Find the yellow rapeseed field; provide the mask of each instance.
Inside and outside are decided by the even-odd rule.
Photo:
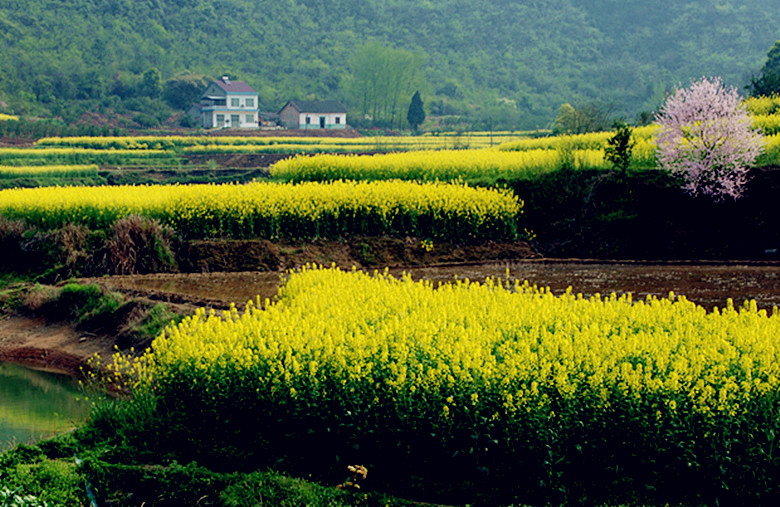
[[[23,219],[30,225],[46,229],[56,228],[68,223],[78,223],[94,229],[105,229],[118,219],[133,214],[143,215],[169,225],[185,237],[258,237],[267,238],[290,237],[338,237],[355,234],[376,235],[395,234],[465,241],[472,239],[509,239],[515,237],[522,204],[510,191],[473,188],[464,185],[437,183],[418,184],[406,182],[338,182],[326,184],[308,183],[298,185],[263,182],[246,184],[151,186],[114,186],[11,189],[0,191],[0,216]]]
[[[561,164],[561,154],[558,150],[540,149],[524,151],[501,151],[485,149],[481,150],[453,150],[423,151],[370,155],[333,155],[301,156],[279,161],[270,167],[270,173],[272,177],[288,181],[328,181],[340,179],[368,180],[397,179],[427,181],[478,180],[489,181],[501,178],[507,179],[528,178],[556,170]],[[573,155],[574,168],[589,167],[606,167],[603,150],[578,150]]]
[[[92,175],[97,173],[98,169],[98,165],[57,165],[35,166],[6,166],[0,165],[0,178],[45,177],[54,177],[58,176],[62,177]]]
[[[736,310],[732,305],[710,313],[681,297],[633,301],[630,296],[583,297],[569,292],[559,296],[520,282],[507,285],[491,280],[481,284],[466,280],[434,287],[431,283],[338,269],[305,268],[290,274],[277,302],[249,302],[245,311],[207,312],[203,310],[160,335],[143,358],[132,364],[118,355],[115,370],[134,368],[139,389],[155,391],[182,375],[195,380],[206,397],[225,388],[226,381],[260,399],[310,400],[322,396],[342,401],[346,410],[353,406],[378,407],[411,417],[413,412],[443,420],[456,418],[510,421],[541,411],[551,417],[568,405],[586,405],[592,411],[631,406],[653,420],[696,414],[706,417],[735,417],[767,403],[776,404],[780,385],[780,314],[757,309],[753,301]]]
[[[775,113],[780,112],[780,95],[774,95],[770,96],[750,97],[745,100],[745,104],[748,111],[754,115],[772,115]]]

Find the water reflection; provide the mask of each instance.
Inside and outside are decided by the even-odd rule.
[[[77,382],[67,376],[34,370],[8,363],[0,363],[0,451],[7,450],[17,443],[26,443],[53,435],[71,428],[85,419],[90,409],[90,404],[80,390]]]

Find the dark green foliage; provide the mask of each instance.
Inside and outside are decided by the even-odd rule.
[[[116,446],[102,439],[107,435],[94,430],[94,424],[73,433],[64,434],[32,446],[22,444],[0,456],[0,506],[5,491],[20,497],[35,495],[38,500],[8,505],[27,505],[72,506],[89,505],[92,499],[99,505],[193,506],[226,506],[237,507],[263,505],[296,507],[300,505],[359,506],[413,506],[419,504],[373,492],[356,492],[337,490],[334,484],[323,485],[268,471],[256,471],[248,473],[220,473],[193,462],[181,464],[161,456],[152,464],[137,461],[132,451],[119,462],[114,459]]]
[[[150,128],[154,127],[159,126],[159,121],[154,116],[144,113],[139,113],[133,117],[133,121],[142,127],[146,128]]]
[[[86,500],[84,478],[78,473],[73,454],[81,448],[70,435],[62,435],[34,446],[21,444],[0,456],[0,490],[4,487],[16,492],[20,496],[33,495],[41,502],[46,502],[47,505],[84,505]],[[32,503],[23,505],[44,505]],[[4,505],[0,497],[0,505]]]
[[[776,0],[755,0],[745,3],[639,1],[541,2],[444,0],[439,2],[340,0],[329,2],[280,2],[268,0],[163,0],[147,2],[11,0],[0,5],[0,104],[0,111],[24,115],[52,114],[70,122],[79,118],[69,103],[108,104],[116,111],[125,100],[137,95],[145,72],[154,67],[160,71],[164,99],[170,106],[183,111],[183,104],[166,93],[169,81],[189,69],[196,75],[218,77],[227,70],[259,91],[262,110],[277,111],[289,98],[306,97],[343,100],[352,112],[359,112],[363,104],[349,92],[354,74],[347,64],[367,40],[409,52],[424,50],[428,56],[424,77],[431,90],[422,88],[431,114],[446,114],[467,125],[492,116],[496,128],[547,126],[563,99],[577,105],[612,98],[626,116],[658,107],[666,90],[697,75],[722,75],[727,83],[740,85],[751,69],[760,69],[768,40],[774,40],[780,31]],[[396,111],[397,125],[406,111]]]
[[[209,80],[203,76],[199,76],[189,73],[184,73],[165,81],[163,89],[163,98],[167,104],[176,109],[186,111],[194,104],[198,102],[200,96],[208,84]],[[185,126],[194,126],[192,125],[182,125]]]
[[[761,70],[763,74],[768,75],[780,75],[780,39],[774,43],[772,48],[768,51],[766,63],[764,65]]]
[[[146,97],[155,98],[159,97],[162,93],[163,88],[161,75],[159,69],[150,69],[144,72],[140,85],[139,94]]]
[[[751,81],[748,87],[750,95],[755,97],[760,96],[769,96],[780,93],[780,74],[763,74],[759,76],[751,78]]]
[[[751,78],[751,82],[747,87],[751,96],[769,96],[780,93],[780,41],[779,39],[767,53],[767,59],[761,70],[760,75]]]
[[[613,168],[620,171],[622,178],[626,179],[627,171],[631,163],[632,151],[635,143],[631,138],[633,129],[621,122],[616,122],[614,126],[616,132],[614,136],[608,139],[605,151],[605,160],[613,164]]]
[[[54,120],[28,120],[23,118],[18,121],[0,121],[0,137],[11,138],[27,138],[81,136],[113,136],[124,135],[126,132],[122,129],[91,125],[65,125],[62,121]]]
[[[164,303],[158,303],[143,314],[139,321],[132,323],[129,329],[139,343],[147,345],[162,332],[163,329],[172,323],[177,323],[184,319],[182,315],[174,313]],[[140,349],[143,347],[134,347]]]
[[[773,169],[751,171],[745,198],[737,202],[714,203],[702,198],[692,198],[680,190],[678,181],[666,173],[655,170],[631,167],[624,179],[613,173],[597,170],[557,171],[533,180],[506,182],[524,202],[523,226],[537,234],[536,244],[545,256],[559,257],[646,259],[776,259],[780,243],[780,225],[775,218],[775,200],[780,188],[780,171]]]
[[[419,126],[424,122],[426,117],[419,91],[416,91],[411,100],[407,114],[407,120],[412,127],[416,132]]]
[[[227,485],[226,477],[192,463],[184,466],[174,462],[166,466],[140,466],[107,463],[97,459],[85,459],[80,471],[93,486],[95,495],[105,504],[170,506],[195,505],[218,505],[219,492]]]

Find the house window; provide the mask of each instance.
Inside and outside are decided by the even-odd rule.
[[[245,116],[245,122],[249,124],[254,123],[254,116],[250,114],[246,115]]]
[[[245,101],[245,103],[246,107],[253,108],[254,106],[254,99],[252,98],[247,98]]]
[[[231,98],[231,107],[239,107],[240,99],[236,98]]]
[[[337,116],[335,118],[335,124],[340,124],[341,122],[341,118]]]
[[[222,126],[224,123],[225,119],[225,115],[223,114],[217,114],[216,117],[216,122],[217,126]]]
[[[307,116],[306,118],[306,122],[307,126],[309,124],[311,124],[311,118]]]
[[[240,115],[234,114],[236,115],[231,115],[231,126],[239,126],[240,124]]]

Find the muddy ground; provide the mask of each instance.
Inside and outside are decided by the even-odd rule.
[[[81,368],[87,365],[87,360],[95,354],[108,359],[114,351],[114,338],[110,336],[101,336],[80,331],[70,324],[61,322],[50,322],[43,318],[29,318],[10,314],[0,315],[0,360],[48,371],[70,374],[75,377],[81,377]]]

